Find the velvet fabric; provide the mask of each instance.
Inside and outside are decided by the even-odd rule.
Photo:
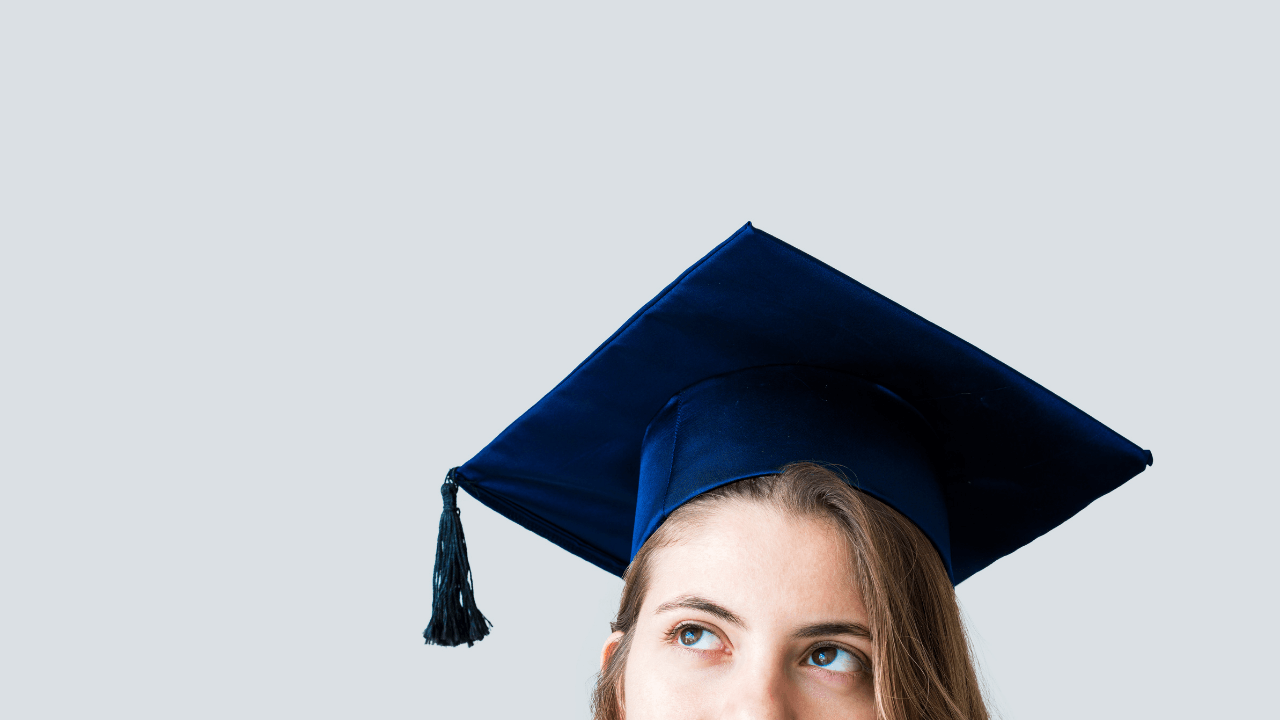
[[[620,575],[639,546],[677,506],[711,487],[804,460],[839,465],[856,485],[900,510],[930,537],[957,583],[1051,529],[1152,464],[1151,454],[977,348],[748,223],[645,305],[556,387],[456,472],[457,484],[490,508],[609,572]]]
[[[945,503],[934,465],[937,436],[917,411],[887,389],[839,372],[813,367],[789,365],[754,368],[708,379],[678,393],[648,426],[642,449],[639,489],[631,549],[631,557],[675,508],[709,490],[732,481],[773,473],[788,463],[802,461],[821,462],[842,473],[851,484],[897,508],[927,534],[950,570],[950,543]]]

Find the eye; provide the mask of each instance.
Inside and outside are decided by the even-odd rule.
[[[680,646],[690,649],[708,651],[721,649],[722,645],[721,640],[711,631],[701,627],[692,625],[685,625],[676,629],[676,638]]]
[[[805,663],[835,672],[852,672],[864,670],[865,666],[857,656],[847,650],[833,646],[825,646],[814,649],[807,657]]]

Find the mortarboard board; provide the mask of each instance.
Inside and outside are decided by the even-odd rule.
[[[442,491],[445,501],[437,550],[432,620],[424,635],[430,644],[470,644],[488,633],[488,623],[476,609],[454,495],[460,486],[486,506],[597,566],[619,576],[640,547],[674,509],[695,496],[728,482],[776,472],[787,463],[807,461],[840,467],[854,486],[887,503],[913,521],[934,544],[955,584],[1043,534],[1152,464],[1152,455],[991,356],[844,275],[748,223],[660,292],[552,390],[467,463],[450,471]]]

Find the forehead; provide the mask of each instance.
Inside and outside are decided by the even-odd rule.
[[[657,605],[683,595],[695,595],[715,601],[742,615],[748,624],[814,622],[865,617],[865,610],[853,576],[853,556],[845,536],[833,519],[790,515],[767,505],[737,501],[726,503],[682,529],[676,542],[655,553],[650,571],[650,587],[644,602],[645,612],[651,612]]]

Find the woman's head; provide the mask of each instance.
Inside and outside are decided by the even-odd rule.
[[[831,471],[812,464],[796,464],[775,475],[746,479],[707,492],[677,509],[639,551],[627,571],[619,613],[605,648],[595,698],[597,720],[745,717],[843,717],[894,720],[986,717],[950,581],[935,548],[913,524],[884,504],[852,488]]]

